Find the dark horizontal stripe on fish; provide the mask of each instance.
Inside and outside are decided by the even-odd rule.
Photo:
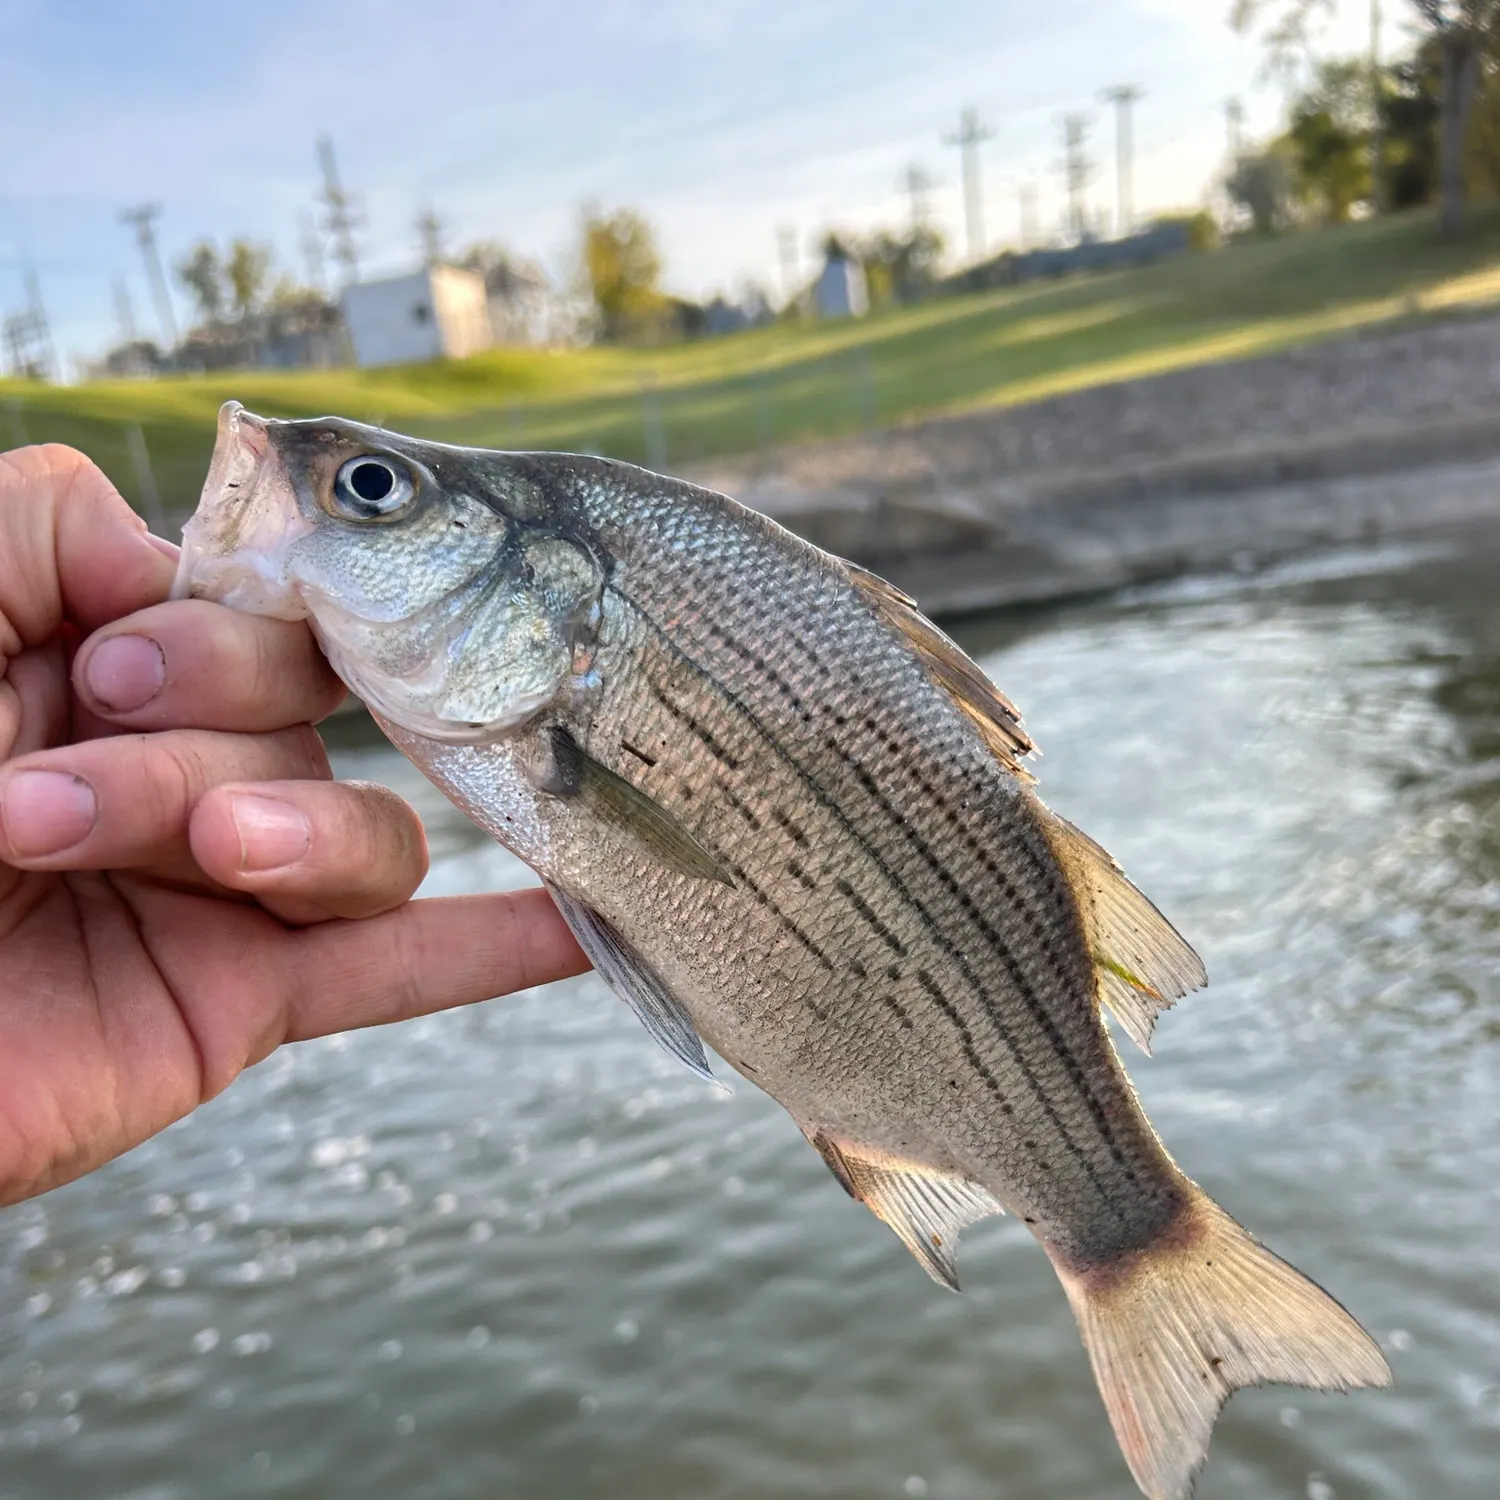
[[[835,889],[849,901],[858,914],[897,956],[906,957],[908,949],[846,879],[840,878],[835,881]]]
[[[731,770],[739,769],[740,761],[721,744],[708,728],[681,706],[671,701],[658,684],[648,678],[648,684],[660,703],[677,721],[685,726],[710,752],[719,761]]]
[[[918,969],[916,976],[923,989],[944,1014],[948,1017],[958,1034],[966,1057],[979,1076],[989,1083],[996,1096],[1002,1113],[1008,1117],[1013,1114],[1013,1106],[994,1085],[992,1076],[979,1057],[971,1031],[939,985],[926,970]]]
[[[647,609],[615,585],[610,590],[650,628],[674,656],[726,699],[750,724],[773,751],[806,785],[817,802],[831,815],[880,872],[896,895],[916,913],[932,939],[955,965],[981,1004],[981,1009],[1005,1047],[1037,1103],[1107,1210],[1115,1212],[1113,1196],[1105,1187],[1090,1156],[1073,1137],[1020,1046],[998,1014],[994,1001],[962,952],[943,932],[923,903],[907,888],[880,853],[855,827],[839,805],[807,770],[791,757],[752,710],[721,681],[684,651]],[[992,1071],[986,1070],[989,1084],[1001,1088]],[[1104,1137],[1106,1145],[1113,1145],[1112,1133]]]
[[[999,960],[1013,986],[1093,1117],[1112,1160],[1123,1170],[1133,1185],[1139,1185],[1137,1175],[1122,1152],[1107,1113],[1093,1091],[1092,1082],[1028,981],[1012,949],[921,836],[904,819],[859,761],[830,735],[825,737],[824,746],[841,758],[854,773],[864,791],[900,829],[904,837],[951,897],[957,900]],[[1016,908],[1022,906],[1009,879],[1001,879],[1002,892]],[[999,1030],[1003,1026],[991,1008],[990,1021]]]
[[[721,778],[716,783],[716,787],[725,797],[734,809],[752,830],[759,831],[762,826],[761,820],[751,807],[737,794],[728,782]]]
[[[830,973],[837,972],[835,965],[814,940],[807,936],[793,919],[786,915],[741,866],[723,854],[716,854],[726,867],[745,887],[762,907],[772,913],[783,928],[792,936]],[[814,1009],[822,1016],[821,1008],[814,1005]]]

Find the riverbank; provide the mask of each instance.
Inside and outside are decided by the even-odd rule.
[[[1195,571],[1254,567],[1317,547],[1451,530],[1500,518],[1500,318],[1484,316],[1330,342],[1264,358],[1209,365],[1071,393],[1030,404],[938,419],[878,434],[803,446],[761,459],[699,467],[690,477],[740,498],[819,544],[886,574],[937,614],[1047,601]]]

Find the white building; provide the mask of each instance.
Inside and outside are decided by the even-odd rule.
[[[868,309],[867,285],[863,269],[857,260],[837,250],[830,250],[823,268],[813,286],[813,296],[818,316],[826,318],[837,318],[863,315]]]
[[[461,358],[491,347],[491,330],[485,280],[475,272],[439,264],[405,276],[355,283],[345,289],[339,302],[357,363],[360,367],[414,363],[444,358]]]

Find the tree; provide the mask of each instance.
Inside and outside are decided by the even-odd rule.
[[[1233,0],[1230,15],[1230,25],[1242,34],[1250,31],[1271,17],[1260,34],[1269,62],[1277,69],[1289,71],[1306,55],[1310,46],[1310,35],[1315,17],[1332,15],[1335,0]]]
[[[1500,22],[1500,0],[1411,0],[1415,8],[1439,41],[1441,61],[1441,85],[1439,162],[1442,202],[1441,223],[1444,234],[1456,235],[1461,230],[1465,189],[1464,157],[1470,118],[1480,83],[1482,62],[1493,59]]]
[[[891,301],[912,302],[923,296],[935,283],[944,246],[940,233],[924,224],[904,233],[881,230],[859,243],[856,255],[863,268],[871,304],[877,306]]]
[[[270,248],[238,237],[230,245],[225,267],[225,273],[234,309],[239,318],[244,319],[258,310],[268,284],[272,258]]]
[[[584,210],[582,225],[582,258],[585,278],[597,312],[601,337],[614,342],[631,334],[649,331],[666,307],[659,285],[662,264],[651,226],[638,212],[623,208],[606,215],[592,205]]]
[[[1444,234],[1457,234],[1461,228],[1465,190],[1465,150],[1471,114],[1484,72],[1493,71],[1500,43],[1500,0],[1409,0],[1420,23],[1438,44],[1440,65],[1439,173],[1442,200],[1441,223]],[[1268,16],[1275,17],[1262,35],[1272,61],[1285,63],[1297,50],[1306,46],[1310,18],[1331,8],[1331,0],[1233,0],[1230,22],[1239,30],[1249,30]]]
[[[187,257],[177,264],[177,277],[191,291],[203,323],[213,323],[219,320],[224,306],[225,292],[224,268],[217,250],[211,242],[204,240],[197,243]]]
[[[1293,104],[1288,139],[1302,196],[1317,203],[1325,219],[1336,224],[1347,221],[1354,203],[1370,194],[1370,138],[1373,115],[1367,68],[1360,60],[1344,59],[1321,63],[1313,82]]]
[[[1225,182],[1229,197],[1249,212],[1256,234],[1268,235],[1285,228],[1291,221],[1291,194],[1294,172],[1283,143],[1275,143],[1260,152],[1247,152],[1240,155]]]

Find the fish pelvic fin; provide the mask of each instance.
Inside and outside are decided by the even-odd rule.
[[[1113,1429],[1133,1477],[1148,1500],[1187,1500],[1208,1452],[1212,1429],[1222,1405],[1235,1389],[1272,1382],[1329,1390],[1389,1386],[1393,1376],[1377,1345],[1349,1313],[1324,1291],[1265,1248],[1198,1189],[1193,1188],[1183,1218],[1160,1242],[1103,1266],[1074,1272],[1054,1260],[1073,1308]]]
[[[632,1009],[649,1034],[664,1049],[697,1076],[729,1092],[713,1074],[702,1043],[686,1010],[655,971],[644,961],[613,924],[585,904],[570,897],[549,882],[543,882],[577,942],[602,979]]]
[[[1148,899],[1127,878],[1112,856],[1091,838],[1038,800],[1034,800],[1053,851],[1066,875],[1078,905],[1096,971],[1099,997],[1138,1046],[1148,1054],[1156,1017],[1182,997],[1207,983],[1207,972],[1195,951]]]
[[[980,1184],[962,1174],[938,1169],[804,1127],[804,1131],[849,1194],[862,1202],[893,1230],[933,1279],[950,1290],[959,1291],[955,1253],[962,1228],[985,1217],[1005,1212],[1001,1204]]]

